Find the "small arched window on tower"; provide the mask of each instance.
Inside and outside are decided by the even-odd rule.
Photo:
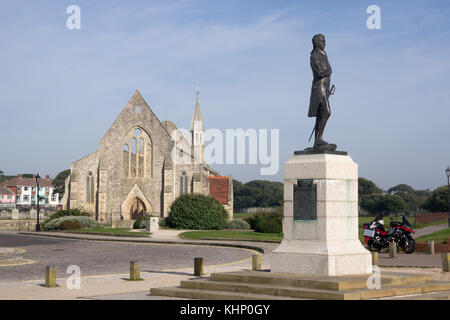
[[[185,171],[183,171],[180,177],[180,196],[184,194],[188,193],[188,179],[187,175]]]

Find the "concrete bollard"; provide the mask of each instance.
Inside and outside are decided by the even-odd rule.
[[[393,242],[389,242],[389,257],[392,258],[396,258],[397,256],[397,247],[396,243],[392,241]]]
[[[261,256],[259,255],[252,255],[252,270],[259,271],[261,270]]]
[[[372,252],[372,265],[374,265],[378,266],[378,262],[379,254],[378,252]]]
[[[46,266],[45,286],[46,287],[56,287],[56,267],[54,266]]]
[[[442,271],[445,272],[450,272],[450,253],[446,252],[448,253],[443,253],[441,254],[442,258]]]
[[[194,259],[194,276],[200,276],[204,275],[204,263],[203,258],[199,257],[195,258]]]
[[[431,240],[427,241],[427,254],[430,255],[434,255],[435,253],[435,251],[434,240]]]
[[[140,275],[140,265],[135,261],[130,261],[130,280],[141,280]]]

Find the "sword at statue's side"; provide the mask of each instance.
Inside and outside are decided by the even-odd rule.
[[[335,91],[335,85],[333,84],[330,89],[328,93],[327,94],[327,98],[328,98],[332,95],[334,95]],[[309,139],[308,141],[309,143],[313,135],[315,130],[315,125],[314,127],[311,134]]]

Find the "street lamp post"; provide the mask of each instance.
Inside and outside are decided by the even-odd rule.
[[[36,231],[38,232],[40,231],[39,214],[40,210],[39,187],[40,177],[38,173],[36,177],[37,190],[36,194],[37,202],[37,218]]]
[[[447,190],[448,210],[448,226],[450,229],[450,168],[449,165],[445,171],[447,176],[448,181]]]

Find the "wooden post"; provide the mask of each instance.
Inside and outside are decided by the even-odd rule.
[[[135,261],[130,261],[130,280],[141,280],[140,275],[140,265]]]
[[[429,240],[427,243],[427,254],[432,255],[436,254],[435,253],[435,251],[434,240]]]
[[[46,266],[45,286],[46,287],[56,287],[56,267],[54,266]]]
[[[259,255],[252,255],[252,270],[259,271],[261,270],[261,256]]]
[[[448,253],[442,253],[442,271],[445,272],[450,272],[450,253],[446,252]]]
[[[391,242],[389,242],[389,254],[390,258],[396,258],[397,256],[397,246],[395,242],[393,241]]]
[[[377,265],[378,267],[378,262],[379,254],[378,252],[372,252],[372,265]]]
[[[200,276],[204,275],[204,263],[203,258],[199,257],[195,258],[194,259],[194,276]]]

